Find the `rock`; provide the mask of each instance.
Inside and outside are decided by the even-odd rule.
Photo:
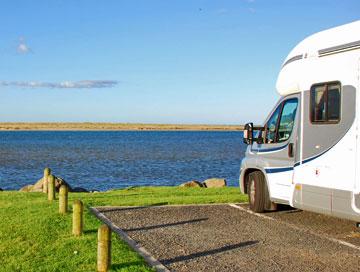
[[[183,187],[204,187],[202,183],[195,180],[191,180],[193,181],[190,181],[183,183],[180,185],[178,186]]]
[[[33,189],[42,189],[43,185],[43,178],[39,179],[33,186]]]
[[[29,184],[31,185],[27,185],[21,188],[19,191],[24,192],[31,192],[31,191],[33,187],[33,185]]]
[[[43,182],[43,178],[41,178],[33,185],[27,185],[21,188],[20,191],[27,192],[42,192]],[[56,177],[55,175],[55,186],[57,193],[59,190],[60,186],[64,184],[68,186],[70,192],[72,189],[70,185],[63,179],[60,177]]]
[[[2,187],[1,189],[0,187],[0,191],[3,191]]]
[[[29,192],[42,192],[42,189],[40,188],[41,189],[32,187],[31,191]]]
[[[81,187],[76,187],[72,189],[71,192],[89,192],[89,191]]]
[[[73,190],[69,184],[63,179],[60,177],[55,177],[55,183],[56,191],[58,192],[61,186],[62,185],[66,185],[71,193],[72,189]]]
[[[225,187],[226,185],[226,180],[221,178],[212,178],[205,180],[203,183],[204,187],[209,188],[218,188]]]

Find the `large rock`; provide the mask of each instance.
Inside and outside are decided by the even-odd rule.
[[[33,185],[27,185],[21,188],[20,191],[25,192],[42,192],[42,189],[44,180],[45,179],[41,178]],[[55,183],[56,191],[58,192],[61,185],[67,185],[69,189],[69,191],[72,191],[72,189],[70,185],[63,179],[60,177],[56,177],[55,175]]]
[[[202,183],[195,180],[191,181],[189,181],[181,184],[180,187],[204,187]]]
[[[33,187],[33,185],[29,184],[31,185],[27,185],[21,188],[19,191],[24,192],[31,192],[31,191]]]
[[[1,189],[0,187],[0,191],[3,191],[2,187]]]
[[[76,187],[72,189],[71,192],[84,192],[88,193],[89,191],[84,188],[80,187]]]
[[[205,180],[203,183],[203,185],[207,188],[218,188],[225,187],[226,185],[226,180],[221,178],[212,178]]]
[[[72,187],[63,179],[60,177],[55,177],[55,186],[57,191],[59,191],[59,190],[61,186],[62,185],[66,185],[71,193],[72,189]]]
[[[40,188],[34,188],[34,185],[30,185],[32,184],[28,185],[27,185],[21,188],[19,191],[24,192],[42,192],[42,189]]]
[[[42,189],[43,185],[43,178],[39,179],[33,186],[33,189]]]

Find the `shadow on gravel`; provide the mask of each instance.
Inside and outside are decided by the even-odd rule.
[[[289,212],[294,211],[302,211],[300,210],[299,210],[288,205],[278,204],[277,207],[277,211],[285,211],[283,212],[287,211],[291,211]]]
[[[171,223],[157,225],[140,227],[138,228],[124,229],[124,231],[129,231],[127,232],[135,231],[139,231],[156,229],[161,228],[174,226],[187,224],[196,223],[208,220],[208,218],[199,218],[201,219],[197,219],[191,220],[183,221]]]
[[[162,264],[167,265],[177,262],[185,261],[190,260],[196,258],[217,254],[236,249],[251,246],[256,244],[260,242],[258,241],[245,241],[247,242],[242,242],[237,244],[226,246],[219,248],[215,249],[191,254],[182,256],[178,256],[174,258],[169,259],[159,260]]]
[[[119,211],[136,210],[150,208],[156,206],[161,206],[168,205],[168,202],[162,202],[158,203],[155,203],[150,205],[144,206],[129,207],[111,208],[109,209],[100,207],[96,208],[102,213],[113,212]]]
[[[287,213],[294,213],[301,212],[303,211],[292,207],[288,205],[282,204],[277,204],[277,208],[275,211],[267,210],[266,210],[262,213],[266,214]],[[245,204],[246,205],[241,205],[242,207],[247,209],[250,210],[250,208],[248,204],[247,205]]]
[[[281,214],[285,214],[300,213],[304,211],[297,209],[294,209],[290,210],[280,210],[273,212],[276,213]]]
[[[286,214],[302,212],[303,211],[292,207],[288,205],[286,205],[278,204],[277,206],[277,210],[275,211],[268,211],[265,213],[274,214]]]

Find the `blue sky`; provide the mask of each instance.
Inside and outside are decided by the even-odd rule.
[[[2,0],[0,6],[0,121],[73,121],[110,122],[177,123],[242,124],[249,121],[261,122],[279,98],[274,87],[280,66],[291,49],[301,40],[312,33],[359,19],[360,1],[308,0],[304,1],[278,0],[237,0],[207,1],[203,0],[83,1],[30,1]]]

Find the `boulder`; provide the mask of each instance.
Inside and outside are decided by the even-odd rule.
[[[2,187],[1,189],[0,187],[0,191],[3,191]]]
[[[33,186],[33,189],[42,189],[43,185],[43,178],[39,179]]]
[[[31,191],[33,187],[33,185],[29,184],[31,185],[27,185],[21,188],[19,191],[24,192],[31,192]]]
[[[205,180],[203,183],[204,187],[209,188],[218,188],[225,187],[226,185],[226,180],[222,178],[212,178]]]
[[[81,187],[76,187],[72,189],[71,192],[89,192],[89,191]]]
[[[21,188],[20,191],[27,192],[42,192],[43,182],[44,181],[43,178],[41,178],[33,185],[27,185]],[[68,186],[70,192],[72,189],[70,185],[63,179],[60,177],[56,177],[55,175],[55,186],[57,193],[59,190],[60,186],[64,184]]]
[[[32,187],[31,191],[29,192],[42,192],[42,189]]]
[[[71,184],[68,184],[65,180],[60,177],[55,177],[55,183],[56,191],[60,191],[59,190],[61,186],[62,185],[66,185],[71,193],[72,189],[73,190],[70,185]]]
[[[195,180],[191,180],[193,181],[189,181],[181,184],[180,187],[204,187],[202,183]]]

